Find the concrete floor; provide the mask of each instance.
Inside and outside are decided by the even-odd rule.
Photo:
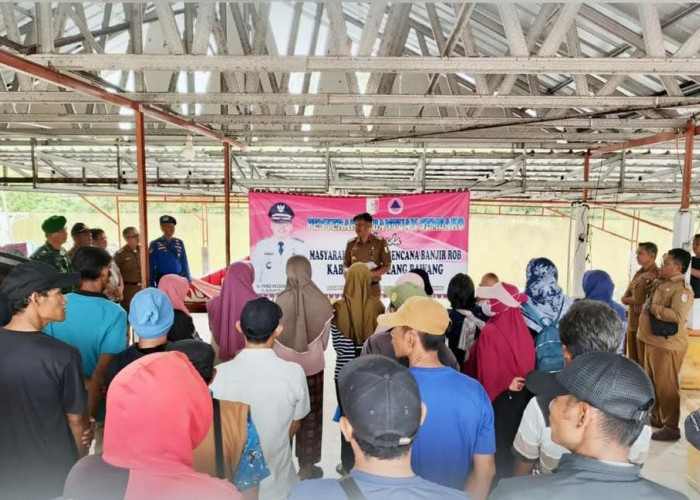
[[[700,500],[700,492],[691,487],[686,478],[686,464],[688,445],[687,440],[683,438],[675,443],[660,443],[652,441],[648,458],[643,470],[644,477],[681,492],[688,496],[692,500]],[[332,421],[336,406],[336,400],[333,376],[333,368],[335,364],[335,353],[330,343],[325,355],[326,365],[324,384],[324,424],[322,442],[322,462],[318,465],[323,468],[326,477],[339,477],[334,468],[340,461],[340,432],[336,423]],[[209,341],[210,335],[206,314],[195,314],[194,319],[198,332],[204,340]],[[700,391],[684,391],[682,407],[682,420],[688,413],[685,402],[690,399],[693,405],[700,401]]]

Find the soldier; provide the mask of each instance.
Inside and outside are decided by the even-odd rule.
[[[659,431],[653,433],[651,439],[659,441],[677,441],[681,436],[679,428],[680,408],[680,394],[679,375],[689,342],[686,321],[694,299],[692,290],[685,285],[685,275],[690,263],[690,253],[677,247],[664,255],[659,279],[654,283],[650,297],[643,306],[637,338],[637,349],[645,370],[653,383],[656,395],[656,404],[651,414],[650,424],[654,427],[662,427]]]
[[[43,261],[55,268],[60,273],[68,273],[73,272],[73,268],[71,260],[62,245],[67,241],[66,218],[62,216],[53,215],[43,222],[41,227],[46,236],[46,240],[45,244],[39,247],[30,257],[31,260]],[[73,290],[70,287],[64,294]]]
[[[347,244],[344,256],[343,266],[345,273],[351,265],[359,262],[367,264],[370,269],[370,272],[372,281],[370,291],[373,296],[378,297],[381,295],[380,284],[381,277],[391,269],[391,255],[387,242],[380,236],[372,233],[372,216],[368,213],[362,213],[354,216],[355,230],[357,237],[350,239]]]
[[[272,205],[268,212],[272,236],[263,239],[258,242],[252,255],[252,262],[256,276],[256,285],[280,285],[280,292],[286,281],[286,262],[292,255],[300,255],[307,256],[307,251],[303,240],[296,238],[292,236],[292,221],[295,215],[293,210],[288,204],[281,202]]]
[[[650,294],[653,283],[659,276],[659,269],[656,264],[655,260],[658,253],[658,248],[654,243],[648,242],[643,242],[639,244],[636,254],[637,263],[641,266],[634,276],[627,289],[621,298],[621,302],[629,307],[626,337],[627,337],[627,356],[638,363],[643,366],[643,359],[638,355],[637,348],[637,333],[639,325],[639,320],[643,305],[646,301]]]
[[[171,274],[176,274],[185,277],[191,282],[191,277],[184,242],[179,239],[174,237],[175,229],[177,222],[174,217],[167,215],[160,216],[160,227],[164,235],[151,242],[149,248],[150,280],[150,285],[156,287],[162,275]]]
[[[71,229],[71,236],[74,242],[73,246],[67,253],[71,260],[79,248],[92,245],[92,239],[90,230],[84,223],[78,222],[73,225]]]
[[[126,244],[117,251],[114,256],[114,261],[121,271],[124,287],[123,294],[123,298],[120,304],[128,313],[130,302],[133,297],[141,288],[141,282],[142,280],[140,262],[140,236],[138,230],[134,227],[128,227],[121,231]]]

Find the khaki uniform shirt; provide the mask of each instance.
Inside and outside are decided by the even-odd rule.
[[[684,274],[670,279],[659,279],[654,284],[651,295],[647,302],[648,306],[641,314],[637,336],[638,340],[650,345],[667,349],[685,351],[688,346],[688,335],[686,327],[686,321],[694,300],[692,290],[686,286]],[[663,321],[678,323],[678,333],[667,338],[660,336],[652,335],[649,313]]]
[[[639,319],[642,311],[642,307],[650,295],[654,283],[659,277],[659,270],[655,263],[648,271],[641,268],[636,272],[633,278],[623,296],[631,298],[633,302],[629,304],[628,319],[628,330],[633,332],[639,329]]]
[[[138,247],[134,252],[126,245],[125,245],[117,251],[114,256],[114,261],[120,270],[123,280],[126,285],[141,285],[141,278],[140,257]]]
[[[380,236],[371,233],[366,243],[361,242],[359,237],[352,238],[347,243],[343,264],[346,269],[352,265],[359,262],[364,263],[369,262],[373,262],[377,268],[387,266],[389,269],[391,265],[391,254],[387,242]]]

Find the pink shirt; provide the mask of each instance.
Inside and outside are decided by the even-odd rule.
[[[299,353],[283,345],[276,341],[273,347],[274,351],[281,359],[299,364],[303,369],[307,377],[320,373],[324,369],[325,365],[324,352],[328,343],[332,317],[324,324],[323,333],[312,342],[309,346],[309,350],[305,353]]]

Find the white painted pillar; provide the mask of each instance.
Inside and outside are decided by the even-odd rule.
[[[573,269],[572,296],[576,298],[582,298],[584,295],[582,284],[583,276],[586,271],[587,263],[586,263],[589,245],[589,206],[584,204],[574,205],[573,212],[575,224],[574,239],[573,243],[574,247],[573,263],[572,265]]]
[[[673,240],[673,248],[682,248],[692,254],[692,239],[694,235],[694,218],[691,211],[681,209],[674,215]],[[660,248],[660,253],[662,253],[666,250]]]

